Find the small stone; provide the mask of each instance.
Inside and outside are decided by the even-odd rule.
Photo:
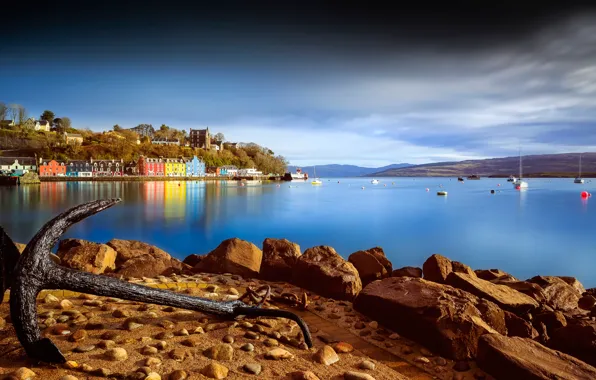
[[[73,351],[78,353],[82,353],[91,351],[95,349],[97,347],[94,345],[83,345],[81,346],[77,346]]]
[[[423,356],[419,356],[419,357],[414,358],[414,361],[419,363],[428,364],[430,363],[430,360],[427,358]]]
[[[154,372],[150,372],[145,378],[144,380],[161,380],[161,376],[158,373]]]
[[[131,316],[131,314],[129,311],[118,309],[117,309],[112,312],[112,316],[116,318],[127,318]]]
[[[338,342],[333,346],[334,350],[338,353],[348,353],[353,351],[354,350],[353,346],[348,343],[344,342]]]
[[[252,325],[254,326],[250,329],[254,332],[260,333],[264,333],[265,331],[265,329],[260,325]]]
[[[44,324],[47,326],[52,326],[57,324],[57,323],[56,319],[52,318],[48,318],[44,320]]]
[[[83,302],[84,307],[85,306],[94,307],[98,307],[103,305],[103,302],[100,300],[87,300]]]
[[[203,355],[211,359],[225,361],[232,360],[233,356],[233,347],[229,344],[219,344],[209,348],[203,352]]]
[[[175,325],[172,321],[167,320],[163,320],[158,323],[158,326],[162,327],[166,329],[170,329],[176,326]]]
[[[98,347],[102,349],[109,349],[115,346],[116,345],[115,341],[111,340],[103,340],[98,343]]]
[[[379,325],[378,326],[378,322],[374,321],[373,321],[369,323],[368,326],[373,329],[377,329]]]
[[[201,374],[209,378],[218,379],[222,379],[228,376],[228,368],[216,362],[212,362],[209,364],[201,370]]]
[[[140,342],[144,344],[146,344],[152,341],[153,339],[150,337],[148,337],[144,336],[140,338]]]
[[[78,298],[80,299],[89,300],[93,300],[97,299],[97,296],[90,294],[81,293]]]
[[[44,297],[44,302],[45,304],[58,303],[60,300],[55,296],[49,293]]]
[[[240,294],[238,290],[234,288],[229,288],[228,291],[229,294],[234,295],[238,295]]]
[[[289,374],[291,380],[320,380],[313,372],[309,371],[296,371]]]
[[[375,364],[372,362],[367,360],[363,360],[359,365],[360,370],[361,369],[368,370],[374,370],[375,368]]]
[[[161,359],[154,357],[150,357],[146,359],[144,363],[147,366],[156,366],[161,364],[162,363]]]
[[[226,343],[230,343],[228,344],[234,343],[234,339],[233,336],[229,335],[225,335],[222,339],[223,342]]]
[[[175,335],[171,332],[161,332],[157,334],[156,334],[155,338],[160,340],[169,339],[173,338],[174,336]]]
[[[259,325],[264,326],[270,328],[274,328],[276,327],[278,323],[276,320],[270,319],[261,319],[256,322]]]
[[[124,329],[130,331],[143,327],[143,325],[139,319],[137,318],[128,318],[123,322],[122,327]]]
[[[437,357],[433,359],[433,363],[438,366],[446,366],[447,364],[447,360],[441,357]]]
[[[187,330],[183,328],[184,329],[179,330],[174,333],[177,336],[188,336],[190,335],[188,331],[189,330]]]
[[[86,324],[85,329],[88,330],[101,330],[105,329],[105,325],[103,323],[99,322],[90,322]]]
[[[241,350],[246,352],[250,352],[254,351],[254,345],[250,343],[247,343],[240,347]]]
[[[318,350],[313,356],[313,360],[318,363],[329,365],[333,364],[339,361],[339,357],[333,348],[329,345],[325,345],[325,346]]]
[[[141,354],[146,355],[151,355],[156,354],[158,353],[158,349],[155,347],[150,346],[146,346],[141,349]]]
[[[276,348],[266,353],[265,356],[266,359],[275,360],[290,359],[294,357],[294,355],[287,351],[281,348]]]
[[[128,357],[127,351],[123,348],[113,348],[108,350],[105,352],[105,356],[109,359],[107,360],[116,361],[122,361],[127,359]]]
[[[468,362],[466,361],[457,361],[453,367],[454,370],[458,372],[464,372],[469,370],[470,368],[470,366]]]
[[[213,284],[210,285],[208,285],[205,289],[207,290],[205,291],[212,292],[216,292],[218,290],[218,286]]]
[[[63,315],[61,316],[56,319],[58,323],[64,323],[70,320],[70,317],[66,315]]]
[[[244,371],[251,374],[258,375],[261,373],[262,368],[261,364],[255,363],[248,363],[243,366]]]
[[[160,350],[164,350],[167,346],[167,342],[163,341],[158,342],[155,346],[156,348]]]
[[[196,339],[190,338],[188,339],[186,339],[180,342],[180,344],[189,347],[196,347],[198,343]]]
[[[60,301],[60,308],[64,310],[68,309],[72,309],[74,306],[72,302],[68,300],[65,299],[65,300]]]
[[[240,323],[240,326],[246,328],[252,328],[253,326],[253,324],[247,321],[244,321]]]
[[[113,311],[117,310],[116,306],[111,304],[103,304],[100,309],[101,310],[107,312],[113,312]]]
[[[175,370],[169,375],[168,379],[171,380],[185,380],[188,378],[188,374],[186,371],[182,370]]]
[[[405,355],[408,355],[413,353],[412,347],[411,349],[409,346],[405,346],[401,348],[401,353]]]
[[[426,357],[433,357],[434,355],[434,354],[425,348],[421,348],[420,351],[421,354]]]
[[[149,311],[149,312],[144,313],[143,316],[146,318],[153,319],[158,318],[158,314],[154,312]]]
[[[337,320],[342,318],[342,316],[338,314],[334,313],[332,313],[328,315],[328,318],[333,320]]]
[[[78,380],[78,378],[74,376],[70,375],[65,375],[60,378],[60,380]]]
[[[186,351],[182,349],[174,349],[169,352],[169,357],[174,360],[179,361],[183,361],[187,356],[188,355]]]
[[[198,334],[203,334],[205,333],[203,328],[199,326],[199,327],[196,328],[193,332],[193,333]]]
[[[393,334],[389,335],[389,339],[396,340],[400,339],[400,335],[396,333],[391,333]]]
[[[362,322],[360,321],[355,323],[354,328],[360,330],[365,328],[367,326]]]
[[[255,332],[251,331],[247,331],[244,336],[245,338],[250,339],[258,339],[259,337],[259,335]]]
[[[92,371],[91,372],[92,375],[100,377],[108,377],[111,373],[108,369],[104,368],[99,368]]]
[[[72,342],[77,342],[85,340],[88,336],[88,333],[83,329],[82,329],[75,331],[69,338],[69,340]]]
[[[36,373],[31,370],[30,369],[25,367],[22,367],[12,373],[12,376],[20,380],[26,380],[32,378],[36,376]]]
[[[386,342],[384,343],[386,348],[391,348],[395,346],[395,344],[391,342]]]
[[[162,308],[162,311],[167,312],[174,312],[176,309],[175,308],[171,306],[167,306],[167,307]]]
[[[268,347],[272,347],[279,346],[279,342],[275,339],[268,338],[263,341],[263,344]]]
[[[79,364],[75,361],[68,361],[64,363],[64,367],[68,369],[75,369],[79,367]]]
[[[344,373],[344,379],[347,380],[375,380],[375,378],[368,374],[353,371],[349,371]]]
[[[107,331],[100,336],[101,339],[110,340],[116,340],[120,338],[120,334],[118,332],[114,331]]]
[[[144,374],[145,376],[152,372],[151,368],[147,366],[143,367],[141,367],[135,371]]]
[[[372,332],[369,330],[362,330],[359,332],[359,336],[363,336],[362,337],[371,335]]]

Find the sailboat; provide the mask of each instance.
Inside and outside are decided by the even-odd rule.
[[[585,179],[581,178],[581,155],[580,153],[579,166],[579,173],[578,177],[575,178],[574,183],[579,184],[583,184]]]
[[[522,180],[522,162],[521,149],[520,147],[519,156],[519,178],[514,180],[513,182],[514,188],[519,189],[526,188],[528,187],[528,183]]]
[[[314,178],[312,182],[310,183],[313,185],[321,185],[322,183],[322,182],[316,175],[316,166],[313,166],[314,174]]]

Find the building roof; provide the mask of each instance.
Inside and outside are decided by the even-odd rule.
[[[39,121],[40,125],[49,125],[49,122],[46,120],[39,120],[38,123]]]
[[[156,138],[151,140],[153,142],[167,142],[178,143],[181,142],[177,139],[160,138]]]
[[[10,165],[14,164],[15,160],[18,160],[19,164],[26,165],[36,165],[36,161],[34,157],[0,157],[0,164],[5,165]]]
[[[90,165],[92,164],[88,161],[82,160],[69,160],[68,162],[69,166],[71,164],[85,164]]]

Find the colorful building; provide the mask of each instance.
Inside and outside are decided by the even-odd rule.
[[[124,174],[128,176],[134,176],[138,175],[138,163],[134,160],[129,162],[124,165]]]
[[[0,174],[3,174],[16,176],[20,176],[30,171],[37,171],[37,165],[35,157],[0,157]]]
[[[209,176],[216,176],[216,177],[220,176],[220,168],[218,167],[207,167],[206,171],[206,175]]]
[[[138,175],[145,176],[164,176],[165,172],[165,164],[164,159],[160,158],[150,158],[141,156],[138,161],[137,169]]]
[[[236,176],[238,172],[238,168],[236,166],[232,165],[225,165],[220,168],[220,175],[223,176]]]
[[[78,160],[76,161],[69,161],[66,166],[66,176],[71,177],[92,177],[93,173],[92,165],[89,161]]]
[[[124,167],[123,160],[95,160],[91,159],[92,166],[93,170],[93,177],[103,177],[110,176],[108,177],[118,176],[122,176]]]
[[[61,160],[46,160],[40,159],[39,172],[39,176],[66,176],[66,163]]]
[[[191,158],[188,158],[184,161],[186,161],[186,176],[191,177],[201,177],[205,176],[205,163],[200,159],[196,157],[198,156],[194,156],[191,160]]]
[[[165,176],[184,177],[186,176],[186,164],[184,158],[167,158],[163,161],[165,161]]]

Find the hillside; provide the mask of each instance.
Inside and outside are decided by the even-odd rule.
[[[391,169],[407,167],[412,165],[405,163],[399,163],[377,168],[371,168],[352,165],[345,165],[333,164],[316,166],[316,174],[320,177],[356,177]],[[314,176],[314,167],[312,166],[299,167],[310,176]],[[288,166],[288,170],[294,173],[299,166]]]
[[[382,170],[366,175],[373,177],[408,176],[466,176],[474,174],[481,176],[492,176],[507,177],[511,175],[518,175],[519,169],[519,156],[511,157],[477,160],[469,160],[457,162],[445,162],[411,166],[410,167]],[[580,153],[565,153],[563,154],[533,155],[523,156],[523,177],[575,177],[578,173]],[[596,153],[582,153],[582,177],[596,177]]]

